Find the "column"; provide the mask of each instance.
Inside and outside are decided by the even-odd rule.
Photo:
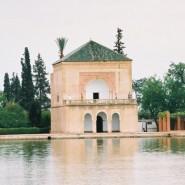
[[[112,123],[111,125],[112,120],[110,111],[108,111],[107,114],[107,125],[108,133],[111,133],[112,131]]]
[[[92,127],[93,133],[96,133],[97,132],[96,128],[96,124],[97,118],[96,114],[93,110],[92,119],[92,125],[93,129]]]
[[[179,115],[177,118],[177,130],[181,130],[181,119]]]
[[[167,124],[166,128],[168,133],[170,130],[170,113],[168,112],[166,116],[167,121],[166,125]]]
[[[162,130],[165,131],[166,131],[166,117],[163,117],[162,122],[163,122],[162,125],[163,126]]]

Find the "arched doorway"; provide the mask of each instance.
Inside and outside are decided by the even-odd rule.
[[[120,132],[120,125],[119,114],[115,113],[112,115],[112,132]]]
[[[103,132],[103,120],[101,116],[97,116],[96,126],[97,130],[97,133],[99,133]]]
[[[84,120],[84,132],[92,132],[92,118],[91,114],[87,113],[86,115],[85,113]]]
[[[96,129],[97,133],[106,132],[107,132],[107,116],[104,112],[100,112],[99,114],[98,112],[96,123]]]
[[[102,80],[93,80],[89,82],[86,87],[86,99],[109,99],[109,90],[108,86],[106,82]]]

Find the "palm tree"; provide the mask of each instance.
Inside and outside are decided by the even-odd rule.
[[[59,48],[60,57],[61,59],[64,55],[63,56],[63,51],[65,47],[68,40],[67,38],[63,37],[60,38],[60,37],[56,39],[56,42]]]

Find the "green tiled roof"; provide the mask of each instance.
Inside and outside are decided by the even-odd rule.
[[[59,60],[54,64],[64,61],[67,62],[67,61],[72,62],[81,62],[98,61],[131,61],[131,59],[127,58],[125,55],[121,54],[118,53],[106,47],[91,40],[91,41],[88,42],[70,53]]]

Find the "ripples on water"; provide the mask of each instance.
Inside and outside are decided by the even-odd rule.
[[[185,184],[185,178],[183,178],[185,167],[184,152],[185,154],[185,138],[145,138],[141,139],[131,138],[127,138],[116,139],[75,139],[57,140],[11,141],[0,141],[0,185],[61,185],[92,185],[116,185],[120,184],[127,185],[178,185]]]

